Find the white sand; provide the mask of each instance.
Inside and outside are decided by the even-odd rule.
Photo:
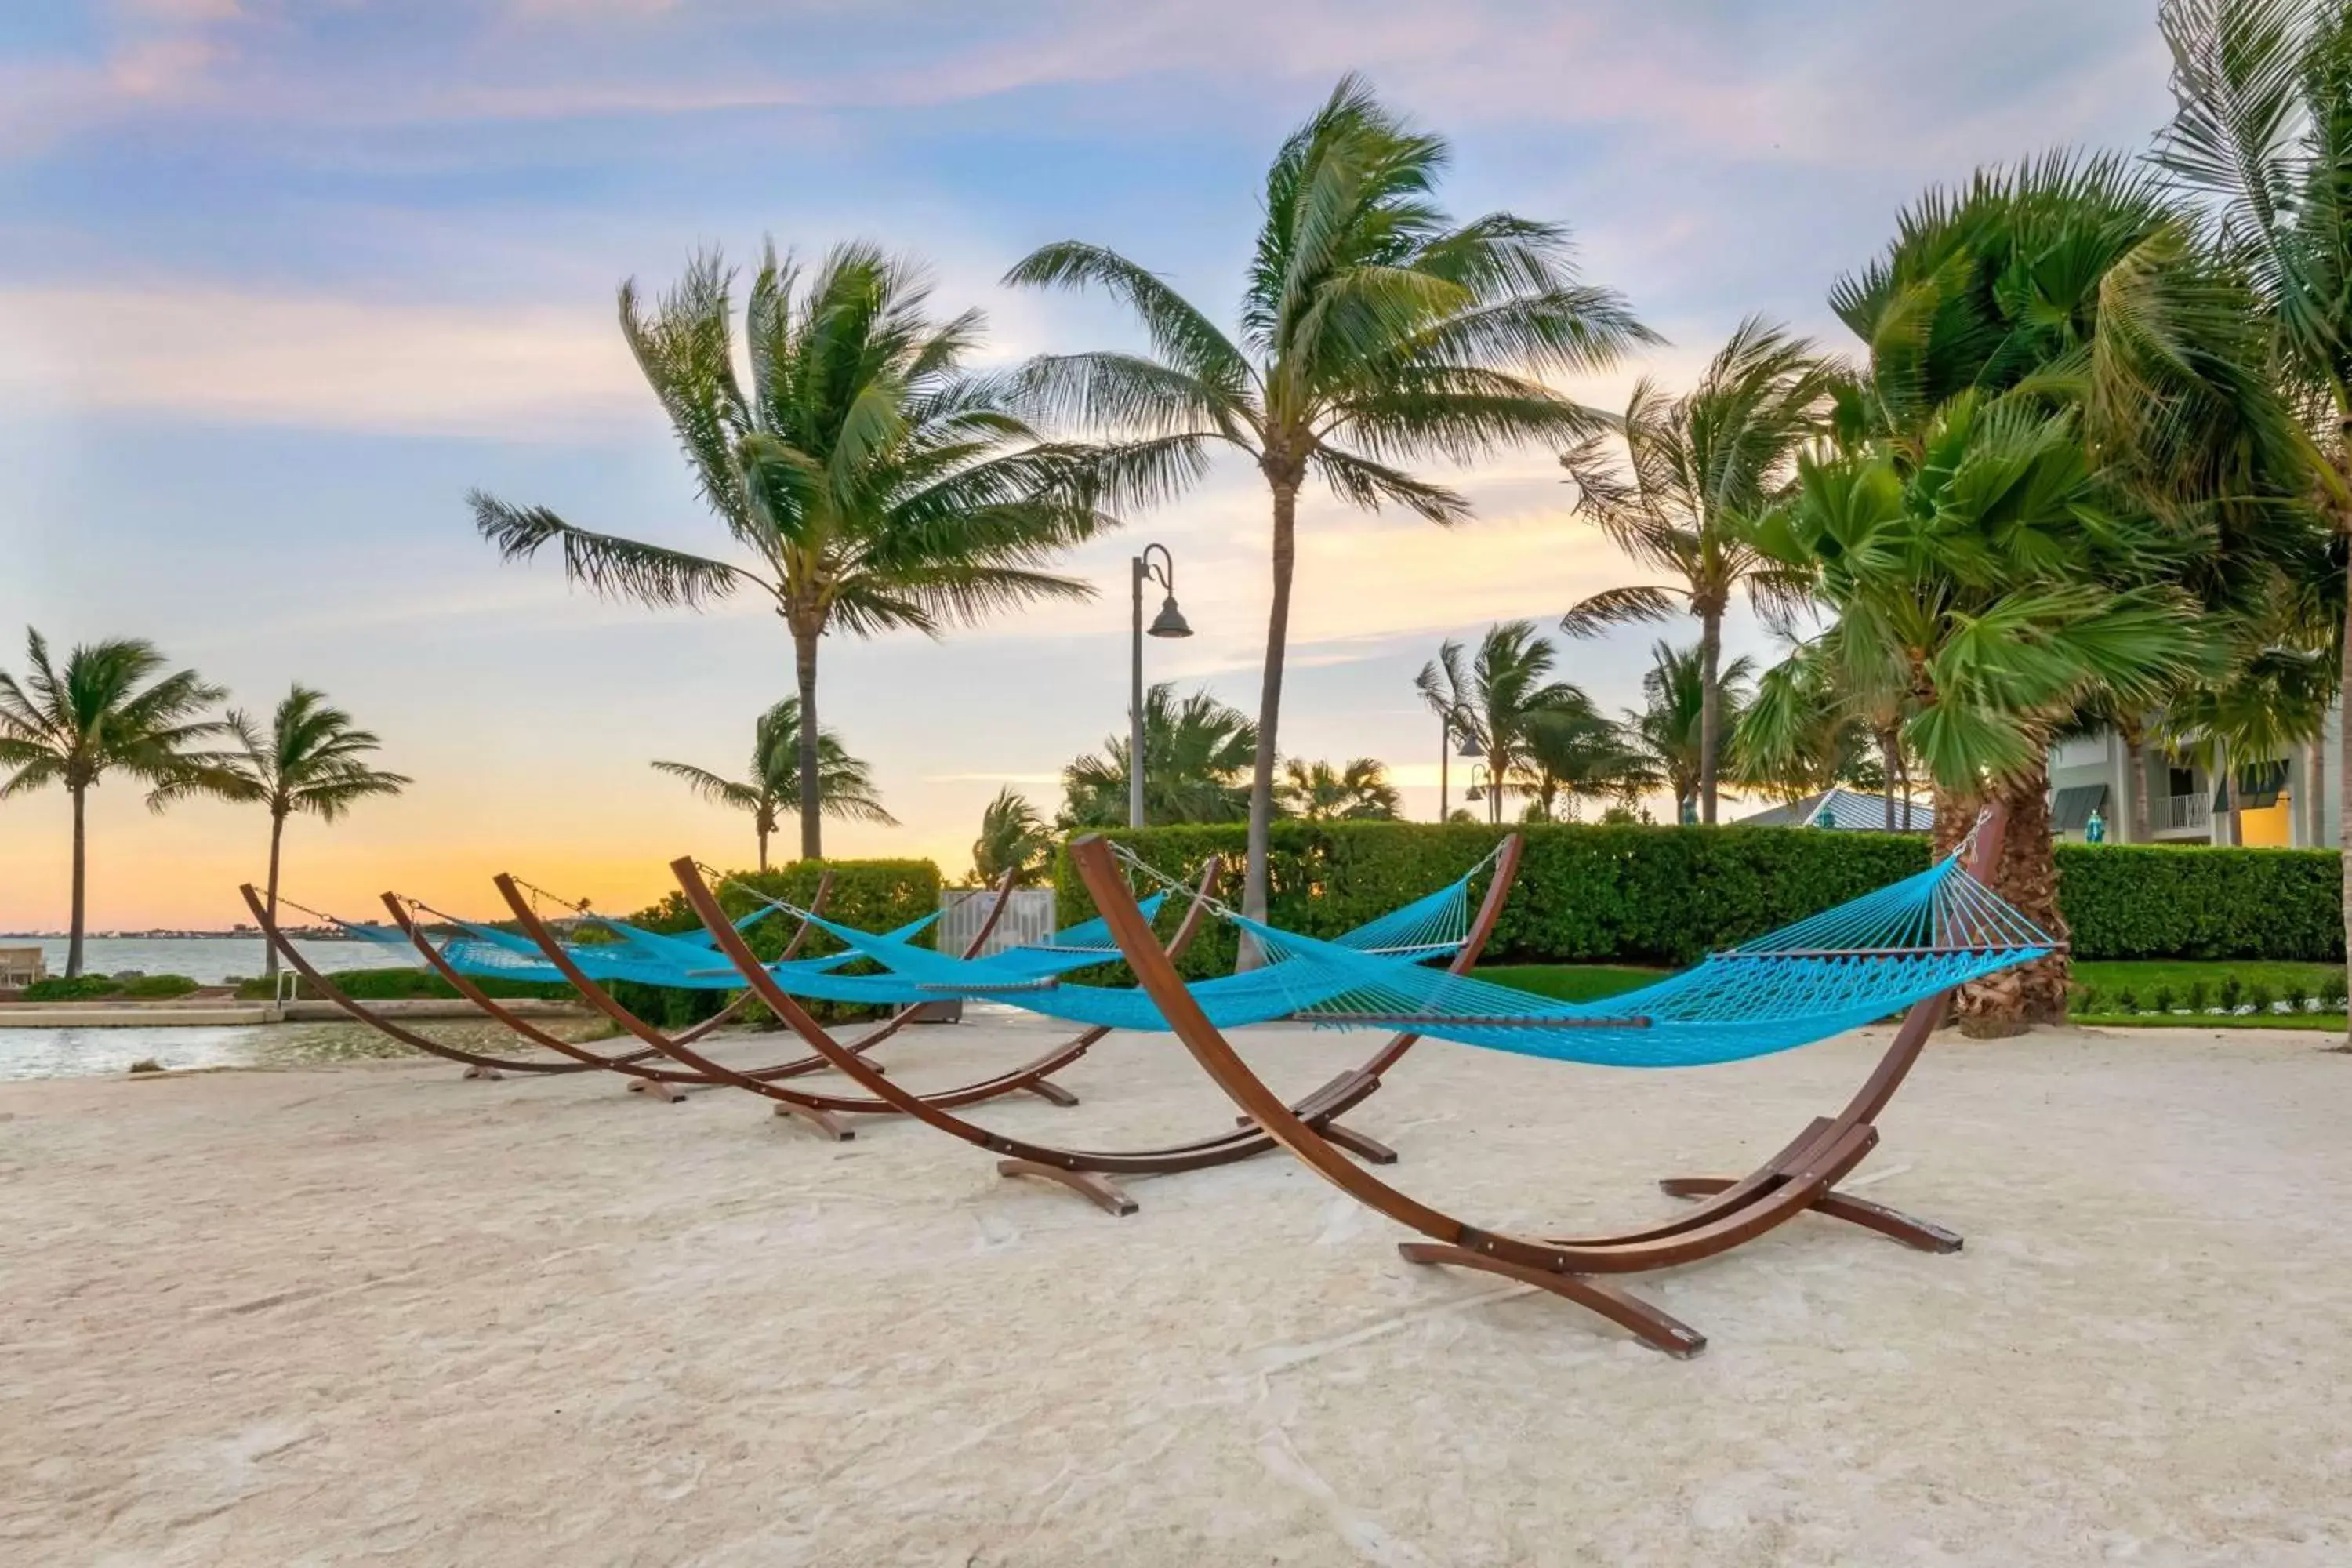
[[[0,1086],[0,1553],[6,1563],[1028,1564],[2345,1564],[2352,1554],[2352,1058],[2318,1054],[2313,1037],[2159,1032],[1937,1044],[1887,1121],[1864,1190],[1967,1233],[1964,1254],[1932,1258],[1817,1217],[1714,1263],[1637,1284],[1713,1339],[1699,1360],[1672,1362],[1549,1296],[1402,1262],[1394,1231],[1276,1153],[1221,1170],[1132,1184],[1143,1212],[1115,1221],[1055,1188],[999,1181],[987,1156],[912,1123],[875,1120],[834,1147],[731,1090],[664,1108],[601,1080],[466,1082],[435,1063]],[[1354,1121],[1402,1152],[1396,1180],[1486,1223],[1591,1230],[1667,1211],[1655,1175],[1743,1168],[1843,1100],[1878,1047],[1860,1037],[1758,1063],[1680,1074],[1613,1072],[1426,1047]],[[1076,1110],[1024,1100],[979,1114],[1064,1141],[1140,1144],[1216,1126],[1223,1102],[1171,1044],[1124,1041],[1070,1071]],[[949,1082],[1034,1048],[1034,1031],[964,1027],[884,1047],[909,1082]],[[1310,1088],[1351,1050],[1341,1039],[1262,1034],[1249,1047],[1284,1089]]]

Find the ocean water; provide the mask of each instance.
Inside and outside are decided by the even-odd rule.
[[[149,974],[178,973],[209,985],[234,977],[254,978],[262,974],[265,964],[264,941],[255,938],[88,939],[85,943],[85,970],[108,975],[133,969]],[[398,966],[404,962],[401,950],[370,942],[297,939],[296,946],[305,958],[324,973]],[[39,945],[51,975],[63,974],[68,942],[61,937],[33,940],[0,938],[0,946]],[[418,966],[423,962],[410,954],[406,962]]]

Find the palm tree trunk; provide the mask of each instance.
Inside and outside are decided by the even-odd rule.
[[[764,826],[756,829],[758,870],[764,875],[769,870],[769,847],[770,832]]]
[[[1244,911],[1251,920],[1265,921],[1268,898],[1268,854],[1288,616],[1295,558],[1296,481],[1276,480],[1273,485],[1272,595],[1263,676],[1256,752],[1248,818]],[[1255,958],[1244,943],[1246,963]]]
[[[1720,647],[1720,614],[1710,612],[1702,617],[1701,659],[1702,678],[1700,728],[1700,808],[1702,824],[1712,825],[1717,821],[1717,779],[1719,762],[1720,693],[1717,686]]]
[[[86,914],[86,786],[76,785],[71,789],[72,818],[70,915],[66,979],[79,978],[83,973]]]
[[[2352,809],[2340,809],[2338,836],[2342,870],[2342,911],[2347,965],[2352,965]],[[2340,648],[2342,683],[2339,688],[2339,704],[2352,702],[2352,594],[2347,594],[2345,627]],[[2339,710],[2339,779],[2343,787],[2352,793],[2352,710]],[[2352,585],[2352,563],[2347,563],[2347,585]],[[2347,1047],[2352,1049],[2352,1036],[2347,1036]],[[2352,968],[2347,968],[2347,976],[2352,976]]]
[[[267,881],[267,908],[273,926],[277,924],[282,837],[285,816],[273,811]],[[273,983],[272,995],[275,995],[274,984],[280,968],[276,943],[265,942],[265,979]]]
[[[2305,826],[2304,842],[2306,847],[2317,847],[2324,837],[2324,805],[2326,765],[2324,732],[2314,736],[2308,744],[2304,778]]]
[[[1993,885],[2006,900],[2042,927],[2063,939],[2066,931],[2057,907],[2058,879],[2049,811],[2047,754],[2039,752],[2028,771],[1998,791],[2007,815],[2007,831]],[[2063,951],[2036,963],[1992,975],[1961,988],[1956,1007],[1962,1030],[1974,1037],[1993,1037],[2021,1034],[2034,1025],[2063,1023],[2069,965]],[[1959,840],[1975,823],[1977,801],[1955,796],[1949,811],[1938,811],[1937,838],[1946,848]]]
[[[1899,737],[1895,731],[1890,729],[1880,732],[1877,738],[1882,756],[1882,769],[1884,775],[1884,830],[1892,833],[1897,828],[1896,790],[1898,768]]]
[[[817,703],[817,630],[793,627],[796,675],[799,699],[798,771],[801,858],[811,861],[822,859],[821,780],[819,771],[819,725]]]

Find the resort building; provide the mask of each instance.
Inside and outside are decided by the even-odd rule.
[[[2330,764],[2340,755],[2342,711],[2338,704],[2317,747],[2298,747],[2288,756],[2234,762],[2227,782],[2204,763],[2174,757],[2157,745],[2145,746],[2136,770],[2121,735],[2107,731],[2069,740],[2051,749],[2052,824],[2061,837],[2079,842],[2092,838],[2094,816],[2105,842],[2226,843],[2231,786],[2238,788],[2242,843],[2247,847],[2326,847],[2337,843],[2342,806],[2342,769]],[[2137,829],[2144,800],[2145,835]]]

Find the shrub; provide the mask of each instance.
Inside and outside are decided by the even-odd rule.
[[[2291,1012],[2300,1013],[2305,1011],[2309,994],[2307,988],[2298,980],[2288,983],[2284,988],[2283,999]]]
[[[120,994],[124,984],[110,976],[86,974],[76,978],[52,977],[34,982],[22,989],[22,1000],[28,1002],[65,1002],[99,999]]]
[[[2273,994],[2268,984],[2258,982],[2248,987],[2245,994],[2246,999],[2256,1015],[2267,1014],[2272,1010]]]
[[[2133,990],[2127,986],[2119,989],[2116,997],[2115,1007],[2118,1016],[2136,1016],[2140,1011],[2137,996]]]
[[[2200,1015],[2205,1014],[2210,1006],[2210,987],[2206,980],[2200,978],[2191,982],[2188,987],[2187,1005],[2189,1010]]]
[[[2070,1010],[2074,1016],[2095,1016],[2099,1011],[2101,994],[2096,986],[2082,984],[2074,988],[2072,1005]]]
[[[2155,990],[2152,1002],[2153,1009],[2158,1015],[2169,1015],[2173,1010],[2174,994],[2168,984],[2158,984]]]
[[[1931,851],[1925,838],[1873,833],[1572,824],[1527,826],[1528,855],[1489,952],[1497,962],[1688,963],[1705,953],[1881,887],[1923,868]],[[2331,960],[2342,957],[2341,886],[2336,851],[2059,845],[2060,904],[2075,958]],[[1435,889],[1490,851],[1501,830],[1472,824],[1309,823],[1276,823],[1269,846],[1269,914],[1275,924],[1328,937]],[[1227,897],[1236,893],[1246,832],[1236,824],[1108,831],[1162,873],[1187,880],[1213,852],[1228,862]],[[1207,930],[1183,967],[1196,977],[1231,967],[1233,932]],[[1055,862],[1056,905],[1066,924],[1094,912],[1065,853]]]
[[[2226,1012],[2235,1013],[2244,999],[2245,988],[2240,977],[2233,973],[2224,977],[2220,989],[2221,1005]]]
[[[2324,1010],[2342,1013],[2347,1010],[2347,975],[2339,971],[2322,983],[2317,994]]]
[[[168,998],[185,995],[200,988],[197,982],[186,976],[173,974],[143,975],[124,983],[121,994],[129,998],[150,999]]]

